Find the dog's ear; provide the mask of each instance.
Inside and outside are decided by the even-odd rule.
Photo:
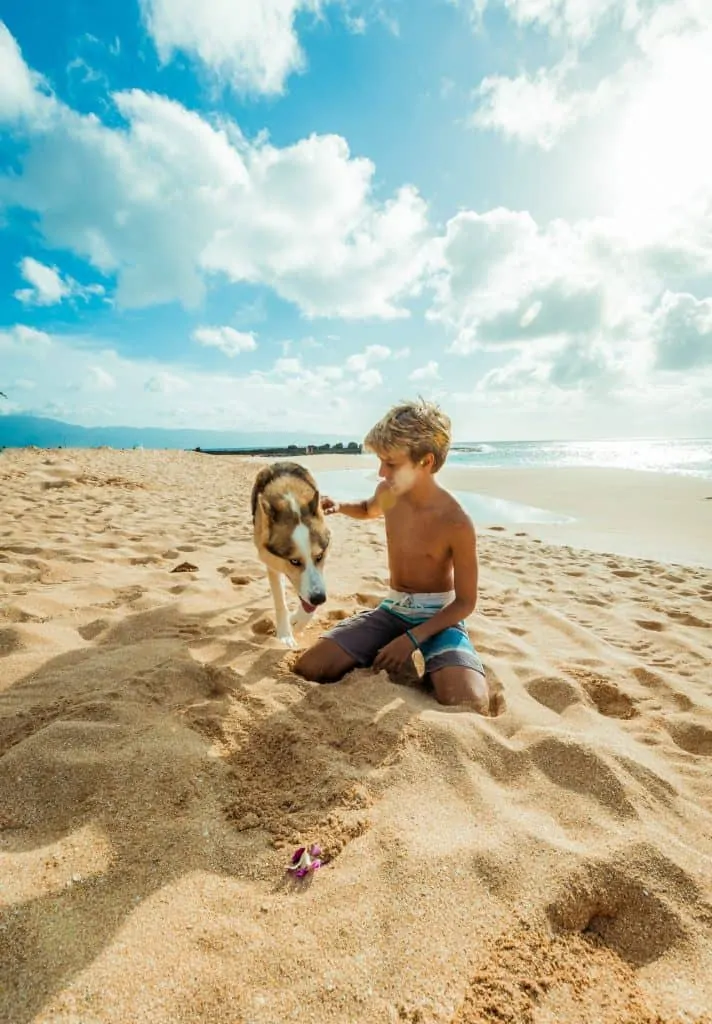
[[[275,518],[275,510],[263,494],[260,494],[258,498],[259,505],[266,520],[270,521]]]
[[[320,501],[320,495],[318,491],[315,491],[313,497],[307,506],[309,514],[313,516],[317,516],[319,514],[321,506]]]
[[[262,514],[260,529],[260,535],[263,542],[269,534],[271,526],[276,517],[276,511],[268,500],[262,493],[258,497],[258,504]]]

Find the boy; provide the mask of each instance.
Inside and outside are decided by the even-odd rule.
[[[378,608],[355,616],[336,625],[300,657],[294,670],[309,681],[334,682],[355,667],[373,666],[374,670],[399,671],[417,648],[421,650],[438,702],[449,705],[469,705],[485,715],[489,708],[489,693],[482,663],[469,639],[463,621],[476,609],[478,568],[476,538],[472,522],[456,500],[437,483],[434,476],[446,461],[451,439],[451,420],[434,404],[422,400],[393,407],[369,432],[363,444],[380,458],[380,481],[372,497],[359,503],[338,503],[324,496],[321,503],[326,515],[339,513],[358,520],[385,516],[391,592]]]

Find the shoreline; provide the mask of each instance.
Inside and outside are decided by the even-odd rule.
[[[482,532],[493,526],[506,533],[522,533],[553,544],[668,563],[712,567],[712,480],[677,474],[628,469],[586,467],[506,468],[446,467],[439,474],[440,481],[448,490],[514,502],[571,518],[572,522],[511,522],[495,518],[475,522]],[[315,456],[297,459],[318,476],[320,471],[367,469],[374,467],[373,457],[357,456],[337,461]]]

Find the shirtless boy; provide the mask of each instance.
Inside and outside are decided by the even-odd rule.
[[[358,520],[385,516],[391,592],[378,608],[357,615],[336,625],[299,658],[294,671],[310,681],[334,683],[354,667],[372,666],[375,671],[397,672],[419,648],[438,701],[447,705],[467,705],[486,714],[489,707],[489,693],[482,663],[470,641],[463,621],[474,611],[477,597],[478,571],[476,536],[472,521],[451,494],[440,487],[434,476],[446,461],[451,439],[451,420],[435,405],[422,400],[393,407],[370,431],[363,444],[380,458],[379,483],[372,497],[359,503],[338,503],[324,496],[321,503],[326,514],[342,514]]]

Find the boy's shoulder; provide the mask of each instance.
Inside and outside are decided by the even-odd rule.
[[[441,489],[441,507],[443,520],[454,528],[459,528],[474,529],[474,525],[471,517],[454,495],[445,489]]]

